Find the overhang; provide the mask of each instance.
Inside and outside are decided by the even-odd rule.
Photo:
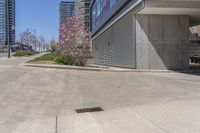
[[[138,12],[138,14],[158,14],[169,15],[189,15],[191,18],[191,26],[195,25],[200,24],[200,0],[145,0],[145,5],[143,9]]]

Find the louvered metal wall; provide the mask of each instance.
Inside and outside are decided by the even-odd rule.
[[[135,68],[136,64],[135,51],[135,33],[133,30],[135,27],[135,23],[134,16],[131,12],[128,14],[122,19],[117,22],[109,28],[103,33],[93,40],[93,51],[95,59],[96,64],[117,66],[122,67]]]
[[[112,58],[112,45],[109,43],[107,43],[103,45],[104,46],[100,48],[96,51],[96,55],[94,56],[98,57],[98,60],[96,60],[96,63],[100,64],[111,65],[113,64],[112,61],[113,63]]]

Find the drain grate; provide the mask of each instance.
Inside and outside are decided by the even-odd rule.
[[[93,108],[88,108],[76,109],[76,112],[79,113],[85,113],[92,112],[96,112],[105,111],[100,107],[91,107]]]

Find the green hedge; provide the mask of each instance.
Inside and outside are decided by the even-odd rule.
[[[13,56],[19,57],[24,56],[31,56],[35,54],[34,52],[21,50],[20,51],[16,51],[16,52]]]

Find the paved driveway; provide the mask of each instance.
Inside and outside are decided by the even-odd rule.
[[[177,73],[141,73],[93,72],[85,71],[63,70],[36,68],[24,67],[21,63],[29,59],[22,59],[0,60],[0,133],[56,133],[57,126],[57,133],[200,133],[200,75],[193,75]],[[94,113],[77,114],[74,109],[100,106],[106,111]],[[58,118],[56,127],[56,115]]]

